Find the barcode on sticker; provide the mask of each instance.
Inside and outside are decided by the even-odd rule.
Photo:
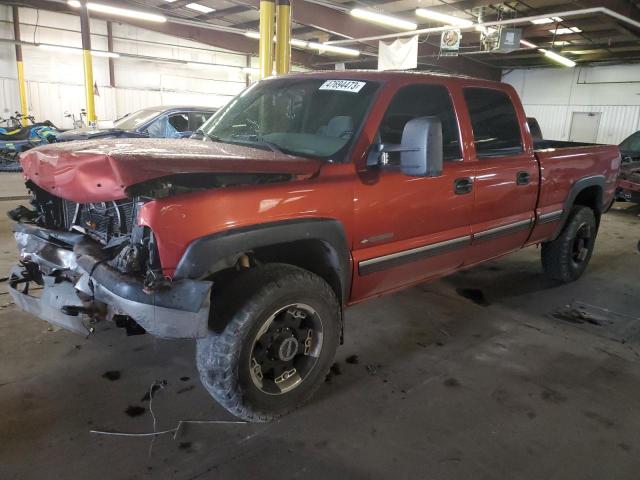
[[[327,80],[320,86],[319,90],[345,91],[345,92],[358,93],[366,84],[366,82],[357,81],[349,80]]]

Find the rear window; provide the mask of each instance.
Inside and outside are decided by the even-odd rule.
[[[464,96],[470,114],[477,156],[478,158],[497,157],[513,155],[523,151],[521,132],[515,109],[508,95],[503,91],[491,89],[474,87],[464,89]]]

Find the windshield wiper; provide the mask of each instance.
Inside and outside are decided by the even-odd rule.
[[[280,146],[272,142],[262,139],[264,138],[258,137],[258,142],[267,146],[275,153],[280,153],[282,155],[283,151]]]
[[[236,140],[240,139],[245,141],[239,142],[245,145],[262,145],[266,146],[270,149],[275,153],[284,153],[282,148],[277,144],[264,139],[263,137],[257,134],[252,134],[248,135],[242,134],[233,134],[232,137],[235,141]]]

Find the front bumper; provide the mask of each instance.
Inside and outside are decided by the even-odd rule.
[[[9,281],[9,291],[17,306],[54,325],[85,335],[90,334],[94,322],[102,320],[113,320],[119,316],[129,317],[151,334],[163,338],[199,338],[207,334],[210,305],[211,282],[184,279],[170,283],[168,287],[149,292],[145,291],[142,281],[124,274],[109,266],[99,245],[79,234],[53,231],[25,224],[15,224],[14,231],[20,254],[21,263],[12,269]]]

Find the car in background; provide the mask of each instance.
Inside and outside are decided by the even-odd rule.
[[[158,106],[147,108],[128,114],[114,122],[113,127],[107,128],[85,128],[69,130],[58,135],[58,142],[104,138],[134,138],[138,137],[151,138],[187,138],[203,124],[218,109],[189,106]]]
[[[620,201],[627,201],[640,204],[640,131],[637,131],[628,137],[619,144],[622,162],[616,195],[616,199]]]
[[[640,162],[640,131],[637,131],[628,137],[619,144],[619,148],[621,153],[623,163]]]

